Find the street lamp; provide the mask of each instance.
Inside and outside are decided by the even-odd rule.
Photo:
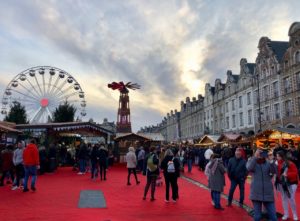
[[[259,80],[259,75],[258,73],[255,75],[256,77],[258,89],[257,91],[258,91],[257,95],[258,95],[257,99],[258,105],[259,111],[258,109],[259,113],[258,117],[259,123],[259,128],[258,132],[261,132],[262,131],[262,127],[261,114],[262,114],[261,111],[260,97],[260,93]]]

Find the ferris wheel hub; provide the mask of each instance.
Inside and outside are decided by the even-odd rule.
[[[40,103],[41,107],[46,108],[49,104],[49,100],[46,98],[42,98],[44,99],[41,99]]]

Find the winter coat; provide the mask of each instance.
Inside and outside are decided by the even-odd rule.
[[[225,172],[225,168],[221,160],[217,159],[215,159],[210,162],[210,166],[209,167],[211,167],[215,160],[217,160],[219,161],[216,169],[214,173],[213,173],[211,168],[210,168],[209,173],[208,182],[208,186],[212,191],[223,192],[225,184],[225,175],[224,177]]]
[[[164,172],[164,175],[167,175],[168,174],[167,170],[168,168],[168,164],[170,160],[171,162],[173,158],[173,160],[175,169],[175,173],[178,178],[180,175],[180,163],[179,159],[173,156],[166,156],[163,160],[161,164],[161,168]]]
[[[87,158],[88,154],[87,146],[85,144],[81,144],[79,150],[78,155],[78,159],[83,160],[85,160]]]
[[[230,179],[231,180],[239,181],[241,180],[245,180],[247,175],[246,161],[242,158],[231,157],[229,161],[227,170],[228,174],[228,176]]]
[[[23,155],[23,161],[25,166],[33,166],[38,165],[40,164],[39,159],[39,152],[37,147],[35,144],[29,143],[25,149],[24,148]]]
[[[298,184],[299,179],[298,174],[298,170],[295,164],[291,161],[288,162],[287,173],[287,179],[289,184]],[[282,169],[285,164],[285,162],[281,160],[282,161],[276,161],[278,162],[277,169],[277,173],[279,179],[280,177],[283,173]]]
[[[14,152],[13,157],[13,162],[15,166],[22,164],[23,164],[23,151],[24,149],[17,148]]]
[[[250,199],[255,201],[270,202],[274,202],[274,193],[272,181],[272,177],[276,174],[276,166],[274,163],[270,163],[266,161],[262,163],[257,162],[258,158],[252,157],[254,158],[250,158],[246,165],[247,169],[251,174],[252,172],[252,180],[250,188]]]
[[[99,160],[100,163],[103,164],[105,163],[105,165],[107,160],[108,154],[108,153],[105,148],[101,146],[99,152],[98,156]]]
[[[137,160],[136,155],[134,151],[129,151],[126,155],[127,168],[136,168],[137,164]]]
[[[7,171],[12,169],[13,167],[13,152],[7,149],[4,149],[1,153],[2,169],[2,171]]]

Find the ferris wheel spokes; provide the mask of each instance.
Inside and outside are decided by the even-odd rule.
[[[31,95],[37,99],[38,99],[40,98],[36,97],[37,96],[32,93],[31,92],[31,90],[23,85],[23,84],[19,82],[19,85],[25,89],[26,91],[26,92],[33,94]],[[36,95],[39,96],[39,94]]]
[[[34,97],[31,96],[23,93],[14,89],[11,89],[11,90],[24,96],[28,98],[30,98],[34,100],[39,101],[39,100]]]
[[[58,84],[60,78],[58,74],[54,84],[53,83],[52,87],[50,91],[50,93],[51,95],[56,88],[57,83]]]
[[[40,86],[40,84],[37,79],[36,75],[34,75],[35,80],[42,95],[43,96],[44,95]]]
[[[77,114],[85,117],[86,102],[84,98],[84,93],[79,83],[68,73],[58,68],[47,66],[37,66],[23,71],[14,77],[5,89],[2,101],[2,106],[1,113],[5,115],[7,114],[14,101],[17,101],[24,106],[31,122],[37,122],[48,121],[52,116],[56,107],[57,108],[65,100],[72,104],[76,109],[81,111]]]
[[[26,79],[33,89],[38,95],[38,96],[42,96],[42,94],[40,94],[36,88],[29,79],[30,78],[26,78]]]

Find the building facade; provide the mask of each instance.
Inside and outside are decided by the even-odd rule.
[[[185,102],[181,101],[181,107],[180,112],[175,111],[171,111],[155,129],[162,133],[168,142],[177,141],[182,141],[199,138],[205,134],[220,134],[226,132],[251,135],[260,131],[268,129],[275,129],[278,127],[295,128],[300,127],[300,22],[296,22],[291,25],[288,33],[289,37],[289,41],[273,41],[267,37],[261,37],[258,44],[258,53],[254,63],[248,63],[244,57],[240,61],[240,69],[239,74],[234,74],[229,70],[227,73],[226,83],[222,83],[220,79],[215,80],[214,86],[208,83],[205,86],[205,96],[198,95],[197,99],[188,97]]]

